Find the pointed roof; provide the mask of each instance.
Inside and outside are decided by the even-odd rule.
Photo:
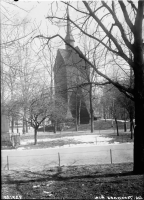
[[[68,5],[67,7],[67,31],[65,39],[66,41],[67,42],[73,46],[75,41],[72,34],[70,22],[69,11]]]

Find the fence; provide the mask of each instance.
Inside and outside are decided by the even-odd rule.
[[[111,148],[106,150],[92,151],[87,151],[65,152],[59,152],[59,151],[52,154],[47,154],[49,153],[43,154],[31,155],[29,154],[25,155],[13,156],[11,155],[2,157],[2,169],[5,170],[10,170],[17,169],[21,170],[26,169],[33,170],[31,169],[39,170],[46,169],[50,167],[52,167],[59,166],[57,167],[65,166],[80,165],[95,164],[93,165],[103,164],[124,163],[133,161],[133,148],[125,149],[113,149]]]

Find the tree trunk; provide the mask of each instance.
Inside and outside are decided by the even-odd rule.
[[[143,21],[142,21],[144,6],[144,1],[138,1],[138,5],[139,11],[135,20],[135,24],[134,41],[133,45],[134,47],[134,91],[135,111],[135,120],[134,139],[134,173],[144,173],[144,50],[143,52],[144,48],[142,41],[142,25]]]
[[[78,110],[78,125],[80,125],[80,117],[81,105],[81,98],[80,100]]]
[[[134,131],[133,119],[130,119],[130,128],[131,136],[131,140],[133,137],[133,129]]]
[[[117,119],[115,117],[116,126],[117,132],[117,136],[119,136],[119,132]]]
[[[76,119],[75,124],[76,128],[75,126],[77,132],[78,130],[78,118],[77,105],[77,91],[76,93],[76,109],[75,107],[76,111],[76,115],[75,119]]]
[[[58,132],[57,131],[57,122],[54,122],[54,133]]]
[[[17,134],[19,132],[18,123],[18,119],[17,122]]]
[[[14,131],[14,117],[12,115],[11,127],[12,134]]]
[[[26,133],[28,133],[28,124],[26,120]]]
[[[34,129],[34,145],[38,144],[37,143],[37,132],[38,128],[36,126]]]
[[[136,98],[135,105],[135,126],[136,124],[134,131],[134,173],[144,173],[144,106],[143,102],[139,101],[138,102]]]
[[[124,132],[126,132],[127,131],[126,120],[124,123]]]
[[[134,112],[132,106],[130,109],[129,115],[130,121],[130,125],[131,139],[133,138],[134,123],[133,124]]]
[[[91,133],[95,132],[94,131],[94,115],[92,101],[92,85],[90,85],[90,94],[89,92],[90,96],[89,94],[90,100],[90,109],[91,121],[90,119],[91,123]]]
[[[25,120],[23,116],[23,134],[25,134]]]
[[[134,138],[134,169],[133,167],[134,173],[144,173],[144,62],[143,47],[141,43],[142,39],[142,36],[139,29],[136,29],[134,45],[135,49],[134,56],[134,73],[135,77],[134,82],[134,91],[135,111],[135,119]],[[139,1],[139,4],[143,4],[141,5],[144,6],[143,1]],[[137,19],[136,23],[137,27],[139,24],[139,20]]]
[[[93,109],[91,111],[91,133],[95,132],[94,131],[94,122]]]
[[[27,133],[28,132],[26,118],[26,108],[24,106],[24,110],[23,123],[23,134]]]
[[[103,116],[106,122],[106,114],[105,107],[103,107]]]
[[[127,130],[127,127],[125,114],[125,107],[124,110],[124,132],[128,131]]]
[[[45,119],[43,122],[43,131],[45,134]]]
[[[78,130],[78,120],[76,115],[76,119],[75,126],[77,132]]]

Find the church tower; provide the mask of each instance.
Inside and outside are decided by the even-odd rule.
[[[88,91],[86,88],[79,87],[80,85],[81,84],[86,82],[87,80],[88,72],[87,67],[85,61],[81,58],[79,56],[69,45],[70,45],[79,51],[80,51],[79,46],[75,47],[74,45],[75,41],[73,36],[72,33],[69,14],[69,10],[67,7],[67,25],[65,41],[66,41],[65,49],[58,49],[54,67],[54,76],[55,94],[56,98],[59,97],[63,99],[65,99],[64,100],[68,106],[66,113],[66,118],[71,118],[76,119],[80,122],[78,123],[84,124],[89,123],[90,116],[89,112],[89,108],[88,97],[89,96]]]
[[[73,37],[70,23],[69,13],[69,9],[67,6],[67,30],[65,40],[67,43],[74,47],[74,43],[75,41]],[[66,50],[70,50],[70,45],[69,47],[66,43]]]

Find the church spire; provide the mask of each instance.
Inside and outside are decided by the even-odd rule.
[[[70,27],[70,22],[69,18],[70,20],[69,15],[69,9],[67,5],[67,33],[65,38],[66,42],[73,46],[74,46],[74,43],[75,41],[72,35],[71,26]],[[69,50],[70,50],[70,46],[66,45],[66,49]]]

